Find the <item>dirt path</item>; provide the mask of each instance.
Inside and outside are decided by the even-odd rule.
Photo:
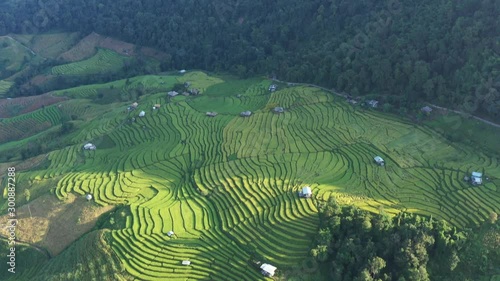
[[[429,106],[439,109],[452,112],[459,114],[463,116],[470,116],[475,119],[489,125],[493,126],[497,128],[500,128],[500,124],[495,123],[476,116],[460,111],[447,108],[438,106],[433,104],[429,104]],[[276,79],[272,79],[273,81],[290,84],[297,85],[308,86],[318,88],[336,95],[339,96],[347,98],[347,95],[338,93],[333,89],[328,89],[317,85],[306,83],[302,83],[283,81]]]

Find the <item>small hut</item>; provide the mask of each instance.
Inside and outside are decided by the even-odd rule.
[[[182,262],[182,266],[183,265],[187,266],[191,264],[191,261],[187,260],[183,260]]]
[[[422,112],[428,115],[432,112],[432,108],[428,106],[424,106],[426,107],[422,107],[421,110]]]
[[[161,106],[161,104],[155,104],[153,107],[153,109],[159,109]]]
[[[172,230],[170,231],[166,234],[170,237],[173,237],[171,236],[175,235],[175,234]]]
[[[96,150],[96,146],[95,145],[91,143],[88,143],[84,145],[83,148],[83,149],[88,150]]]
[[[378,103],[380,103],[376,100],[369,100],[368,102],[367,100],[367,105],[373,108],[377,108],[378,107]]]
[[[91,194],[87,194],[85,197],[87,201],[93,200],[91,199],[93,198]]]
[[[261,272],[264,276],[269,277],[273,277],[277,269],[276,267],[266,263],[265,263],[260,266]]]
[[[311,198],[312,195],[312,191],[310,187],[308,186],[306,186],[301,189],[303,190],[299,192],[299,196],[303,198]]]
[[[183,74],[187,72],[185,71],[187,70],[183,69],[178,72],[181,74]]]
[[[206,112],[206,116],[213,117],[217,116],[218,113],[216,112]]]
[[[142,111],[139,113],[139,117],[144,117],[145,115],[145,111]]]
[[[383,166],[385,165],[385,163],[383,159],[384,158],[379,157],[381,156],[377,156],[373,158],[375,159],[374,160],[378,165]]]
[[[272,92],[276,91],[277,87],[275,84],[273,84],[269,86],[269,91]]]
[[[284,112],[284,108],[282,107],[276,107],[273,109],[274,113],[283,113]]]
[[[472,172],[471,177],[471,183],[474,185],[481,185],[482,183],[482,173],[478,172]]]
[[[245,112],[241,112],[240,115],[240,116],[244,117],[248,117],[252,115],[252,112],[250,111],[243,111]]]
[[[170,91],[166,94],[170,97],[174,97],[178,95],[179,95],[179,93],[175,91]]]

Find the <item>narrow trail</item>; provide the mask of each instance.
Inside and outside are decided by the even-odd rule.
[[[438,109],[455,113],[464,116],[470,116],[475,119],[479,121],[497,128],[500,128],[500,124],[495,123],[476,116],[460,111],[447,108],[428,103],[431,107]],[[313,84],[305,83],[301,83],[285,81],[280,80],[276,79],[272,79],[272,80],[277,82],[290,84],[294,85],[298,85],[307,86],[318,88],[341,97],[347,98],[349,96],[345,94],[341,94],[337,92],[333,89],[328,89],[324,87]]]

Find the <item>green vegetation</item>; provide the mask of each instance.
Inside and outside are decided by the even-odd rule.
[[[383,212],[375,215],[351,206],[341,206],[331,199],[320,209],[321,225],[316,240],[316,246],[311,252],[314,257],[319,260],[328,273],[329,280],[362,280],[366,281],[381,280],[413,280],[417,281],[434,280],[493,280],[495,274],[500,274],[500,270],[497,266],[500,262],[500,223],[492,221],[484,224],[479,228],[461,231],[433,218],[425,218],[402,212],[392,219]]]
[[[9,81],[1,80],[0,81],[0,98],[4,97],[5,94],[9,89],[12,85],[13,83]]]
[[[115,72],[123,68],[124,64],[128,58],[110,50],[104,49],[99,49],[95,55],[88,59],[82,61],[65,64],[56,66],[52,68],[52,74],[57,75],[85,75],[102,73],[111,72]]]
[[[272,81],[257,78],[244,80],[213,77],[201,72],[190,72],[177,76],[148,75],[101,84],[89,85],[58,91],[54,95],[72,98],[29,113],[5,119],[3,124],[18,124],[24,119],[53,124],[51,131],[37,134],[47,159],[42,166],[17,172],[19,186],[41,185],[63,201],[72,193],[93,195],[93,201],[100,205],[118,205],[122,208],[102,218],[97,227],[108,228],[101,234],[91,233],[75,243],[35,275],[42,280],[69,280],[77,278],[92,267],[90,262],[112,258],[113,262],[89,273],[94,279],[105,280],[111,271],[146,280],[212,279],[217,280],[258,280],[264,277],[249,262],[255,259],[278,266],[280,276],[286,276],[298,266],[306,264],[320,221],[317,205],[333,197],[340,204],[348,204],[373,213],[383,209],[390,217],[404,211],[447,221],[452,228],[474,227],[489,219],[492,212],[499,213],[500,161],[498,147],[493,151],[453,142],[431,129],[377,111],[354,107],[332,94],[306,86],[288,87],[282,85],[273,94],[267,90]],[[190,82],[189,88],[199,88],[202,94],[169,99],[167,93],[173,86]],[[29,149],[34,140],[33,136],[17,142],[0,144],[0,152],[11,151],[14,146]],[[484,185],[473,186],[462,179],[473,171],[484,172]],[[311,186],[314,194],[312,199],[300,199],[297,193],[305,185]],[[57,146],[48,144],[63,128],[64,121],[72,125],[68,133],[59,137]],[[386,160],[385,167],[377,166],[372,160],[378,154]],[[95,151],[82,150],[82,145],[90,141],[98,147]],[[240,110],[250,110],[254,113],[248,118],[239,117]],[[285,113],[277,114],[270,110],[276,106],[285,107]],[[17,165],[21,155],[13,155],[9,165]],[[204,115],[207,110],[222,113],[212,118]],[[136,110],[126,110],[135,100],[139,104]],[[492,129],[482,134],[498,135],[498,131]],[[191,260],[191,266],[182,266],[182,260]],[[36,192],[31,192],[30,202],[36,199]],[[0,209],[5,210],[7,202],[3,199]],[[176,233],[171,238],[166,234],[171,230]],[[145,117],[138,117],[140,111],[145,111]],[[152,109],[154,104],[161,104],[159,109]],[[99,247],[90,247],[99,240]]]
[[[153,46],[169,54],[162,64],[162,70],[189,68],[231,72],[242,77],[251,77],[257,74],[276,75],[280,80],[314,83],[354,95],[375,96],[397,109],[408,109],[423,100],[457,108],[471,113],[485,115],[497,121],[500,116],[500,97],[498,35],[500,6],[496,0],[423,0],[419,1],[397,0],[376,1],[370,0],[353,1],[343,0],[289,0],[285,1],[223,0],[216,1],[204,0],[187,2],[168,0],[154,2],[129,0],[119,1],[110,0],[94,1],[69,0],[59,3],[28,0],[22,6],[11,0],[0,12],[0,34],[15,33],[28,33],[33,30],[49,31],[55,28],[87,34],[94,32],[128,41],[141,46]]]

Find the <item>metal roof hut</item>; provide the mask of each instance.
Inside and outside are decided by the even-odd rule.
[[[471,179],[472,184],[475,185],[481,185],[482,183],[482,173],[478,172],[472,172]]]
[[[260,266],[261,272],[264,276],[271,277],[273,277],[277,269],[276,267],[266,263],[265,263]]]
[[[139,117],[144,117],[145,115],[145,111],[142,111],[139,113]]]
[[[136,102],[133,103],[129,106],[134,109],[138,106],[138,103]]]
[[[275,84],[273,84],[269,86],[269,91],[273,92],[276,91],[277,87]]]
[[[243,111],[245,112],[241,112],[240,115],[240,116],[244,117],[248,117],[251,116],[252,112],[250,111]]]
[[[367,104],[373,108],[377,108],[378,106],[378,101],[376,100],[371,100],[367,101]]]
[[[375,156],[377,157],[374,157],[375,162],[379,165],[382,166],[386,165],[385,164],[384,160],[379,156]]]
[[[86,200],[89,201],[93,199],[91,198],[93,198],[91,194],[87,194],[86,196]]]
[[[186,71],[187,70],[183,69],[178,72],[182,74],[186,73]]]
[[[423,112],[427,114],[430,114],[432,112],[432,108],[428,106],[424,106],[426,107],[422,107],[421,110]]]
[[[175,234],[172,230],[168,232],[167,234],[170,238],[171,237]]]
[[[91,143],[88,143],[84,145],[83,148],[83,149],[88,150],[96,150],[96,146],[95,145]]]
[[[174,97],[178,95],[179,95],[179,93],[175,91],[170,91],[166,94],[170,97]]]
[[[301,192],[299,193],[300,197],[307,198],[311,198],[312,194],[312,191],[310,187],[308,186],[304,186],[306,187],[303,187]]]
[[[157,109],[161,107],[161,104],[155,104],[153,107],[153,109]]]
[[[283,113],[284,112],[284,108],[282,107],[276,107],[272,110],[276,113]]]
[[[206,112],[206,116],[213,117],[217,116],[218,113],[216,112]]]
[[[187,260],[183,260],[182,262],[182,266],[183,265],[187,266],[191,264],[191,261]]]

